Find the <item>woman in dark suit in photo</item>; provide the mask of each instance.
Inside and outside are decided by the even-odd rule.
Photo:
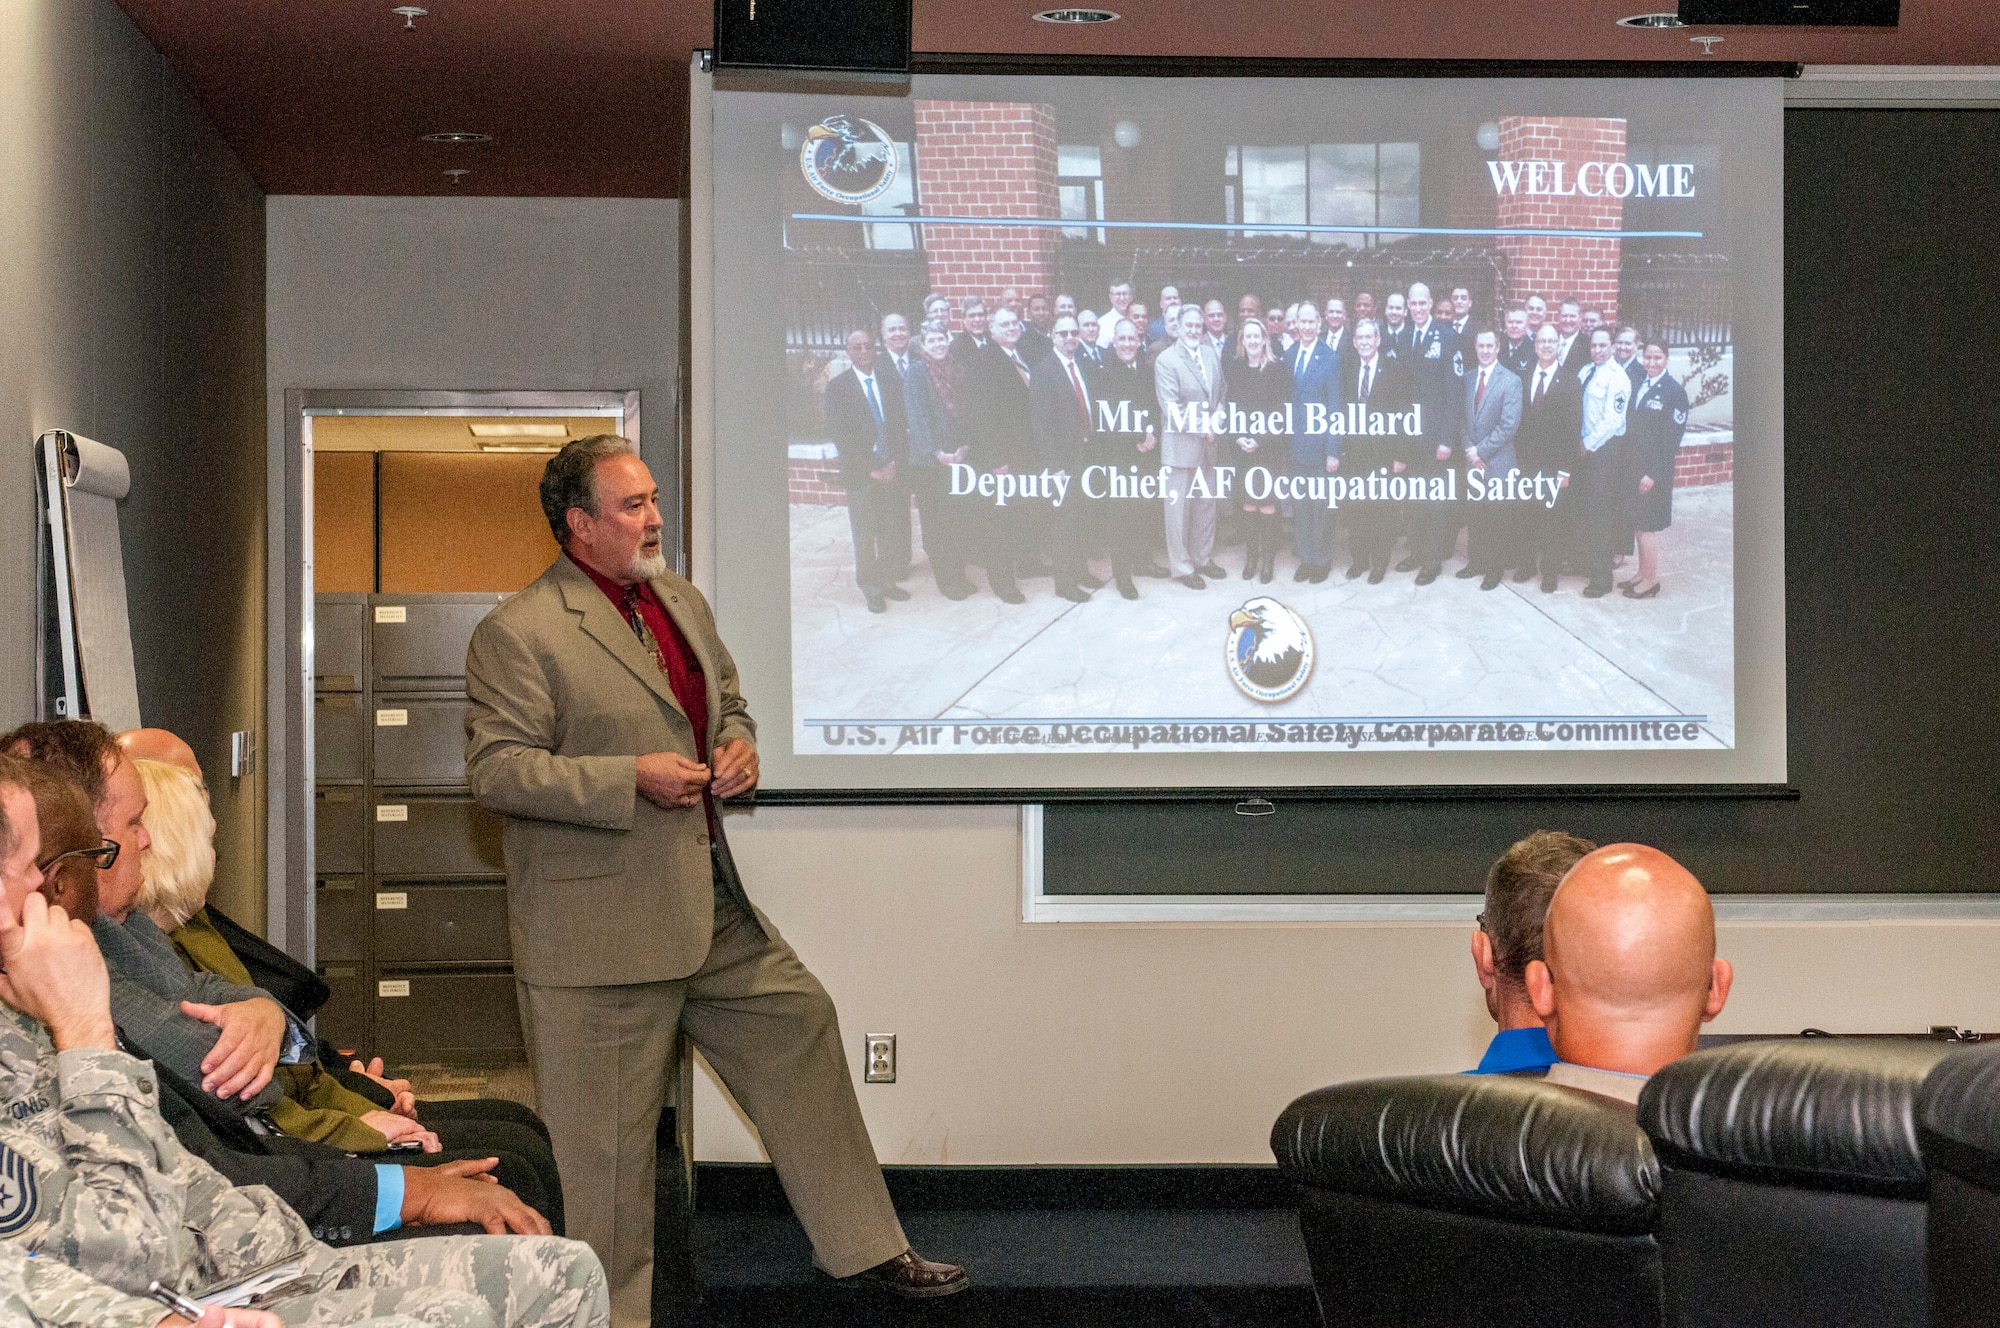
[[[1667,372],[1668,356],[1663,343],[1648,342],[1641,357],[1646,376],[1636,387],[1628,414],[1627,450],[1632,479],[1627,487],[1630,521],[1637,533],[1638,569],[1635,577],[1623,585],[1624,596],[1637,599],[1654,598],[1660,591],[1658,572],[1658,533],[1670,527],[1676,459],[1691,409],[1683,385]]]
[[[1270,347],[1264,327],[1254,320],[1244,320],[1234,355],[1225,367],[1226,399],[1249,417],[1261,414],[1267,423],[1283,411],[1293,392],[1292,374],[1286,362]],[[1263,501],[1243,500],[1242,511],[1247,544],[1242,579],[1257,578],[1262,584],[1272,581],[1276,554],[1283,541],[1283,527],[1277,497],[1269,494]],[[1236,437],[1234,443],[1243,472],[1260,463],[1275,473],[1283,473],[1286,448],[1270,445],[1283,439],[1269,429]]]
[[[948,512],[949,466],[967,456],[965,363],[949,358],[950,335],[939,325],[925,323],[903,387],[908,425],[909,460],[924,549],[938,591],[950,600],[963,600],[975,591],[967,575],[968,552],[963,519]]]
[[[1133,576],[1165,576],[1166,570],[1153,558],[1154,540],[1162,531],[1159,503],[1135,499],[1109,499],[1100,532],[1109,549],[1115,583],[1124,599],[1139,598]],[[1140,329],[1129,319],[1117,319],[1110,351],[1092,380],[1096,398],[1116,409],[1120,402],[1131,402],[1135,411],[1150,408],[1154,400],[1153,378]],[[1150,422],[1142,434],[1122,433],[1100,427],[1093,436],[1096,450],[1093,460],[1127,476],[1135,464],[1142,474],[1158,465],[1157,436]]]

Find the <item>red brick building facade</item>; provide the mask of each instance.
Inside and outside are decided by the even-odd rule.
[[[1558,300],[1570,297],[1603,311],[1607,321],[1614,321],[1619,297],[1621,246],[1619,239],[1502,237],[1498,243],[1509,259],[1509,286],[1514,300],[1533,293],[1545,295],[1553,311]],[[1626,163],[1626,121],[1614,118],[1512,116],[1499,120],[1499,162],[1562,162],[1565,185],[1574,189],[1580,167],[1593,162],[1603,166]],[[1495,216],[1499,228],[1618,230],[1623,224],[1623,201],[1600,190],[1599,195],[1531,193],[1517,176],[1517,188],[1499,195]]]
[[[918,210],[928,215],[1058,217],[1058,139],[1054,109],[1047,104],[918,100],[915,105]],[[1481,227],[1617,231],[1624,223],[1624,203],[1601,188],[1595,197],[1575,189],[1581,167],[1626,165],[1627,123],[1621,118],[1510,116],[1498,121],[1499,145],[1492,158],[1503,163],[1561,163],[1561,194],[1547,169],[1532,186],[1523,175],[1512,191],[1495,191],[1474,172],[1488,170],[1484,157],[1424,164],[1456,183],[1444,204],[1454,225]],[[1057,285],[1059,233],[1055,228],[930,224],[922,229],[928,288],[952,298],[954,327],[959,300],[968,295],[992,298],[1003,288],[1052,293]],[[1571,296],[1615,322],[1619,305],[1622,252],[1618,238],[1501,237],[1496,242],[1508,259],[1507,288],[1511,300],[1541,293],[1552,307]],[[1107,151],[1104,174],[1108,215],[1131,218],[1166,216],[1171,192],[1165,176],[1169,160],[1147,133],[1140,153]],[[1692,435],[1677,459],[1676,486],[1726,483],[1734,468],[1732,443],[1702,443]],[[836,462],[799,456],[790,462],[791,501],[822,505],[844,501]],[[1114,231],[1114,248],[1171,241],[1165,234]],[[1102,306],[1103,291],[1075,291],[1080,304]]]
[[[916,100],[915,158],[919,207],[929,215],[1055,217],[1061,215],[1057,190],[1057,139],[1053,107],[1045,104]],[[927,225],[922,233],[931,290],[952,298],[955,310],[960,297],[977,294],[990,300],[999,290],[1012,286],[1024,292],[1049,290],[1054,283],[1059,232],[1050,228]]]

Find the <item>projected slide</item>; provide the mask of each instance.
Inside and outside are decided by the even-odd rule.
[[[1765,87],[1725,82],[1308,82],[919,78],[913,97],[718,95],[718,133],[739,102],[755,150],[716,154],[759,213],[718,240],[717,325],[755,306],[764,345],[717,380],[720,421],[738,394],[756,397],[765,442],[718,427],[718,533],[750,527],[772,485],[784,489],[783,574],[759,612],[782,611],[792,752],[912,766],[883,780],[915,784],[942,757],[1213,755],[1230,759],[1341,754],[1343,780],[1381,754],[1731,753],[1739,747],[1739,679],[1783,659],[1739,644],[1739,571],[1777,566],[1782,527],[1739,508],[1738,462],[1777,480],[1776,373],[1777,338],[1776,181],[1742,169],[1776,153],[1776,100]],[[731,482],[763,486],[737,515]]]

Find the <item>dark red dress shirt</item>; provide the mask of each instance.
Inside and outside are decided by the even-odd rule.
[[[572,557],[572,562],[598,586],[628,622],[635,608],[656,641],[658,665],[667,676],[670,688],[693,729],[697,758],[700,764],[709,764],[708,708],[705,677],[694,652],[648,582],[640,582],[628,589]],[[703,787],[704,810],[712,828],[716,823],[715,808],[709,787]]]

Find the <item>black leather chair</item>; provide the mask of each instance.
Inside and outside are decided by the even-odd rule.
[[[1667,1323],[1677,1328],[1756,1324],[1761,1328],[1916,1327],[1926,1322],[1925,1231],[1926,1170],[1916,1134],[1916,1097],[1927,1074],[1955,1049],[1951,1043],[1914,1040],[1805,1038],[1740,1043],[1696,1053],[1664,1068],[1646,1084],[1637,1115],[1664,1168],[1657,1233],[1665,1276]]]
[[[1920,1090],[1918,1112],[1920,1142],[1930,1170],[1928,1249],[1930,1323],[1936,1328],[1958,1328],[2000,1324],[2000,1042],[1958,1051],[1937,1065]]]
[[[1659,1174],[1654,1154],[1627,1104],[1528,1078],[1456,1075],[1362,1081],[1318,1090],[1291,1103],[1274,1126],[1271,1145],[1281,1168],[1300,1188],[1302,1230],[1326,1324],[1412,1328],[1504,1324],[1514,1328],[1660,1324],[1663,1311],[1660,1256],[1653,1237]]]

